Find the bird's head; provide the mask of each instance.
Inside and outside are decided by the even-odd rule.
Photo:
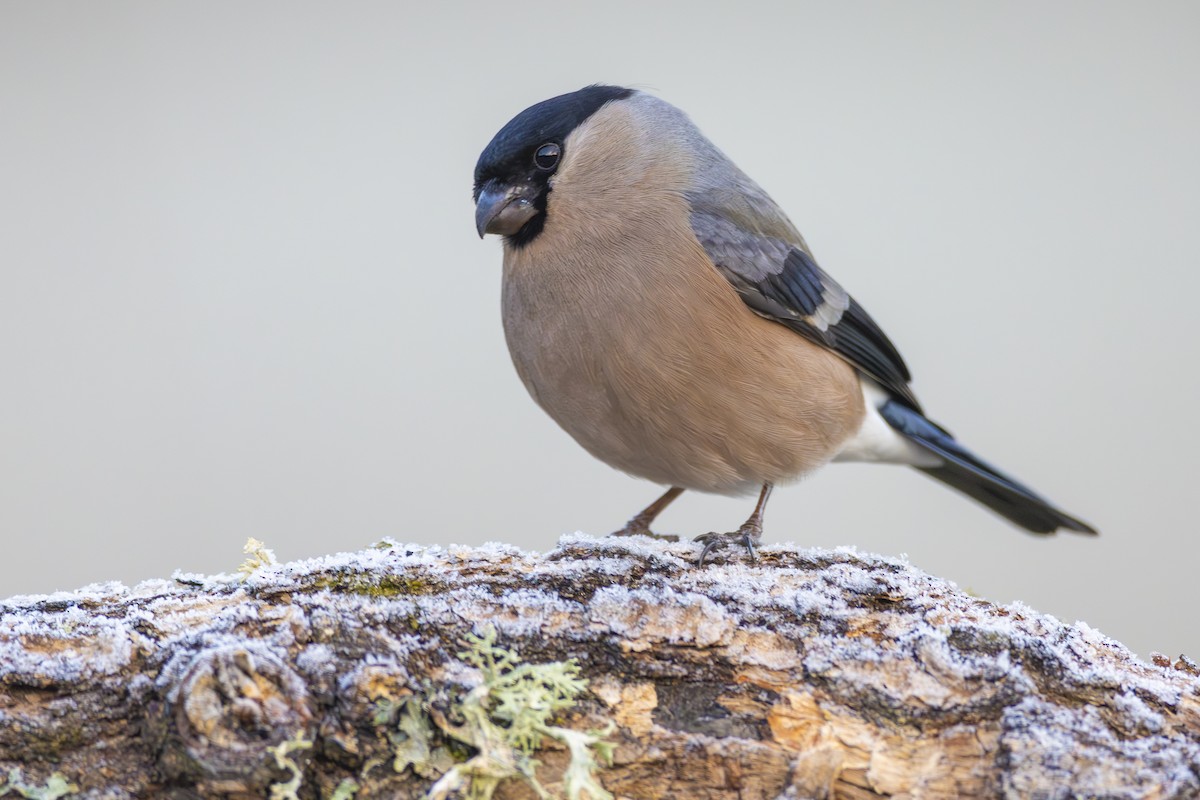
[[[570,134],[596,112],[610,102],[627,98],[634,94],[633,90],[615,86],[593,85],[571,93],[545,100],[522,111],[498,132],[480,155],[474,174],[474,192],[477,231],[481,237],[488,233],[502,234],[510,245],[521,247],[534,239],[544,227],[554,176],[565,157]]]

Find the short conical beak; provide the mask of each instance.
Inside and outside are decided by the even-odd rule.
[[[534,204],[536,193],[535,187],[523,184],[510,186],[492,181],[484,186],[476,202],[476,212],[475,217],[477,232],[481,238],[488,233],[512,235],[518,232],[539,211]]]

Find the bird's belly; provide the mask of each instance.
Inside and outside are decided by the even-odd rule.
[[[753,315],[727,285],[713,285],[718,297],[680,307],[679,298],[606,284],[573,294],[556,291],[544,281],[531,285],[507,275],[504,296],[505,331],[513,361],[524,384],[541,407],[591,454],[622,471],[662,484],[730,495],[752,491],[763,483],[792,480],[830,460],[845,439],[857,429],[863,413],[857,377],[849,365],[786,328]]]

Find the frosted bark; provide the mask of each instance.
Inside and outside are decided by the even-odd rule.
[[[379,712],[432,687],[469,688],[475,678],[457,657],[466,634],[494,625],[500,642],[531,663],[577,659],[590,686],[563,726],[590,731],[614,722],[615,762],[598,776],[615,797],[725,799],[916,797],[1192,797],[1200,795],[1200,681],[1190,661],[1141,663],[1127,649],[1082,623],[1066,624],[1020,605],[996,606],[899,561],[853,552],[764,547],[757,565],[734,559],[696,569],[691,545],[571,536],[545,555],[501,545],[443,549],[400,545],[257,569],[251,576],[186,576],[127,587],[111,583],[49,596],[11,598],[0,605],[0,776],[17,766],[32,786],[59,772],[87,798],[263,798],[293,777],[271,754],[282,741],[312,743],[289,754],[300,773],[299,798],[329,798],[357,782],[359,798],[421,798],[446,767],[432,763],[394,770],[399,730]],[[541,753],[543,780],[552,791],[566,756],[560,746]],[[510,781],[497,797],[533,797],[524,785]]]

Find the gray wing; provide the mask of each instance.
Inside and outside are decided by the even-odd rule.
[[[777,207],[756,185],[741,185],[738,191],[704,192],[688,197],[692,205],[691,224],[696,236],[719,271],[728,279],[745,303],[759,315],[778,322],[834,352],[884,387],[895,398],[918,412],[921,408],[910,387],[911,375],[898,351],[864,309],[835,281],[817,265],[797,231]]]

